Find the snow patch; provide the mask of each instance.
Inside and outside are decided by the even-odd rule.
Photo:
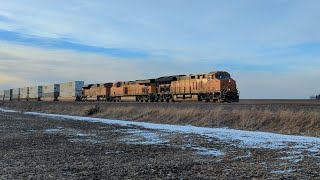
[[[299,170],[288,169],[286,170],[274,170],[270,172],[273,173],[281,173],[279,174],[288,173],[296,172]]]
[[[76,138],[68,140],[71,142],[82,142],[97,143],[102,143],[100,141],[93,139],[85,139]]]
[[[5,113],[16,113],[18,111],[11,110],[0,108],[0,112]]]
[[[202,147],[193,147],[192,149],[196,150],[197,151],[196,154],[203,155],[219,156],[221,156],[225,155],[225,153],[219,150],[213,149]]]
[[[287,160],[292,162],[297,163],[303,160],[304,158],[304,156],[302,155],[295,155],[293,156],[282,157],[279,159],[283,160]]]
[[[63,131],[63,128],[51,128],[53,129],[48,129],[44,130],[44,132],[49,133],[57,133]]]
[[[74,135],[77,135],[75,136],[84,137],[92,137],[96,136],[96,134],[92,134],[88,133],[90,134],[78,133]]]
[[[163,144],[169,142],[169,141],[162,138],[161,139],[161,134],[157,132],[154,132],[146,130],[131,129],[127,129],[126,131],[130,134],[126,137],[121,139],[121,140],[130,144],[135,144],[150,145]]]
[[[238,160],[246,158],[248,158],[252,157],[252,153],[250,151],[246,151],[245,155],[243,156],[238,156],[232,159],[234,160]]]

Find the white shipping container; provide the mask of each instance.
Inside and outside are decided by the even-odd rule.
[[[68,82],[60,84],[60,91],[63,92],[79,91],[81,91],[83,86],[84,86],[84,81],[71,81],[73,82]]]
[[[41,100],[43,100],[50,99],[51,102],[51,99],[52,99],[56,100],[59,96],[60,90],[60,85],[58,84],[50,84],[52,85],[47,85],[43,86],[42,92],[42,96]]]
[[[4,90],[0,90],[0,100],[3,100],[5,96],[5,94]]]
[[[60,92],[60,85],[58,84],[52,84],[50,85],[44,85],[42,88],[42,92],[45,93],[53,93]]]
[[[82,88],[84,85],[84,81],[71,81],[73,82],[68,82],[60,84],[60,97],[74,97],[81,96],[82,94]]]
[[[29,98],[29,87],[24,87],[26,88],[20,88],[20,97],[21,99],[25,99]]]
[[[29,87],[29,93],[33,93],[34,94],[38,93],[42,93],[42,86],[32,86],[34,87]]]
[[[42,96],[42,86],[35,86],[33,87],[29,87],[29,98],[35,99],[43,97]]]
[[[20,88],[16,88],[12,90],[12,94],[15,95],[20,95]]]
[[[4,100],[12,100],[12,89],[7,90],[3,91],[5,92],[5,95]]]
[[[5,92],[5,97],[6,97],[10,98],[8,97],[12,96],[12,89],[8,90],[3,91]]]
[[[19,100],[20,98],[20,88],[16,88],[12,90],[12,99]]]

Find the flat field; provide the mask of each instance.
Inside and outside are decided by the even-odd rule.
[[[11,112],[0,108],[0,179],[320,179],[320,138],[316,138],[301,136],[291,136],[268,133],[242,131],[219,128],[204,128],[191,126],[171,125],[125,121],[110,120],[99,118],[68,116],[37,113]],[[31,104],[25,102],[26,106]]]

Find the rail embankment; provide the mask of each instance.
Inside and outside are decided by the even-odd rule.
[[[210,127],[224,127],[243,130],[272,132],[286,134],[292,134],[314,136],[320,137],[320,106],[305,105],[301,105],[296,104],[292,106],[285,104],[270,104],[266,105],[252,104],[214,104],[192,103],[176,103],[172,104],[162,103],[92,103],[67,102],[0,102],[0,107],[22,111],[38,112],[83,116],[102,117],[112,119],[116,119],[162,123],[170,124],[191,125]]]

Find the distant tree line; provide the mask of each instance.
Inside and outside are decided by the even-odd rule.
[[[310,96],[310,99],[319,100],[320,100],[320,94],[318,95],[314,95]]]

